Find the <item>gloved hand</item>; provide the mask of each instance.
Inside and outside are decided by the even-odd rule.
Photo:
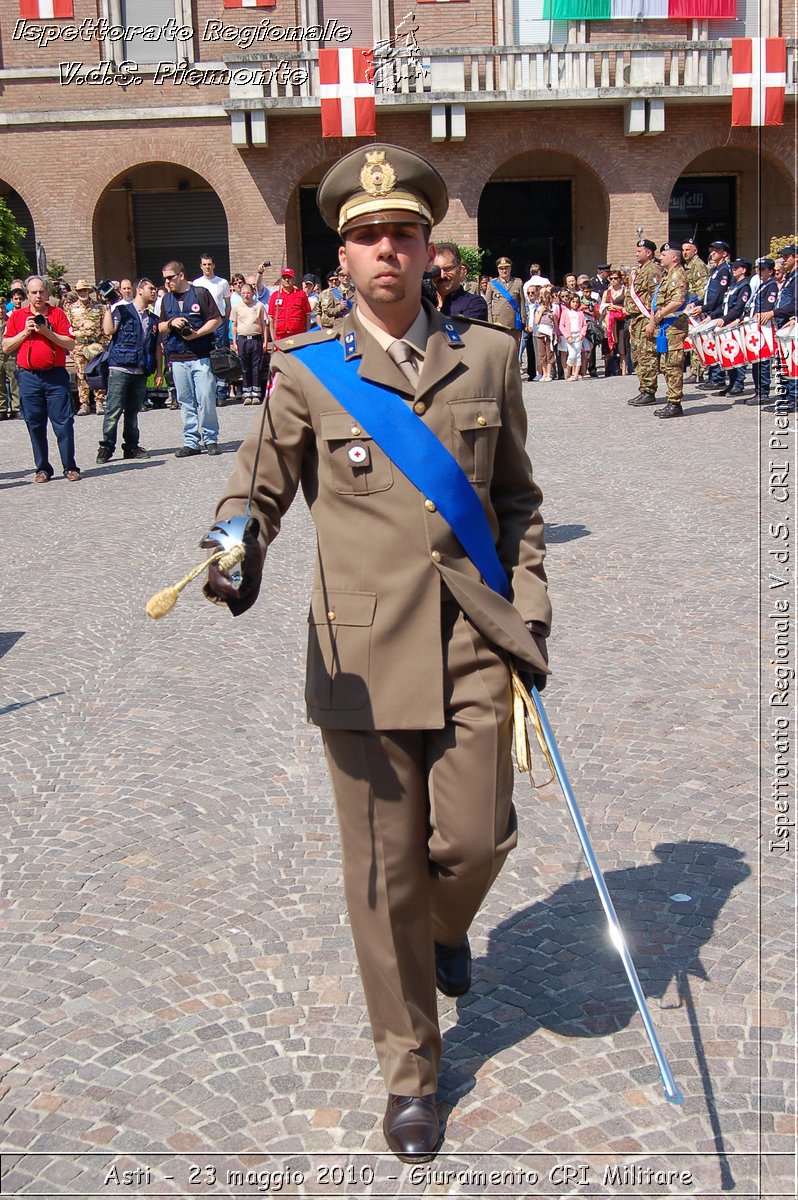
[[[543,625],[535,621],[527,621],[525,623],[544,661],[548,664],[547,636]],[[531,682],[541,693],[545,688],[547,679],[546,675],[534,672],[528,663],[519,664],[519,674],[522,680],[528,687]]]
[[[228,575],[219,569],[218,564],[214,563],[208,568],[208,579],[203,588],[203,593],[207,599],[215,603],[226,604],[233,615],[238,616],[247,611],[255,602],[259,593],[265,554],[258,539],[259,529],[258,523],[254,518],[250,518],[245,529],[243,540],[245,551],[245,557],[239,565],[242,581],[238,588],[234,587]],[[202,548],[213,552],[222,549],[217,542],[205,538],[200,544]]]

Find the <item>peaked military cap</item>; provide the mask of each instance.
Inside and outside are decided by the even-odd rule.
[[[747,271],[751,269],[751,261],[744,258],[737,258],[732,261],[731,265],[733,268],[738,267],[744,267]]]
[[[512,262],[507,256],[501,256],[497,261],[497,268],[506,267],[512,267]]]
[[[756,268],[765,268],[773,270],[775,266],[775,262],[774,259],[767,257],[761,257],[756,260]]]
[[[639,247],[645,248],[649,250],[653,253],[657,250],[656,243],[649,239],[641,239],[635,244]]]
[[[349,229],[368,224],[396,222],[434,225],[442,220],[448,209],[448,192],[442,176],[426,159],[404,148],[388,144],[373,144],[353,150],[332,166],[323,177],[317,193],[317,203],[325,224],[342,234]]]
[[[798,252],[798,248],[795,243],[791,243],[786,246],[782,247],[779,253],[783,256],[788,255],[795,256]]]

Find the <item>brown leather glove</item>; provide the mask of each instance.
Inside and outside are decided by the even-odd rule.
[[[265,554],[258,539],[259,525],[255,518],[250,518],[245,529],[243,540],[245,548],[245,557],[239,565],[242,578],[240,587],[234,587],[228,574],[220,570],[216,562],[209,567],[207,581],[203,588],[203,593],[207,599],[215,603],[225,603],[234,616],[242,615],[256,602],[260,588]],[[205,538],[200,544],[202,548],[215,551],[221,548],[217,542]]]
[[[547,647],[547,635],[544,627],[541,623],[534,621],[527,621],[525,623],[544,661],[548,664],[549,659]],[[523,670],[519,664],[519,674],[527,686],[530,682],[536,686],[539,692],[545,689],[548,676],[533,671],[528,664],[523,664]]]

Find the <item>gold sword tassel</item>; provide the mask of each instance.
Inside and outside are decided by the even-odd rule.
[[[223,572],[228,572],[242,561],[245,555],[245,546],[239,543],[228,550],[222,550],[211,555],[207,560],[193,568],[186,576],[173,586],[167,587],[153,595],[148,601],[145,607],[146,614],[153,620],[161,619],[171,611],[184,588],[215,562]]]

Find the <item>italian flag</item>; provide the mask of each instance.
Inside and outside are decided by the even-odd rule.
[[[736,15],[736,0],[543,0],[543,19],[556,21],[617,20],[734,19]]]

